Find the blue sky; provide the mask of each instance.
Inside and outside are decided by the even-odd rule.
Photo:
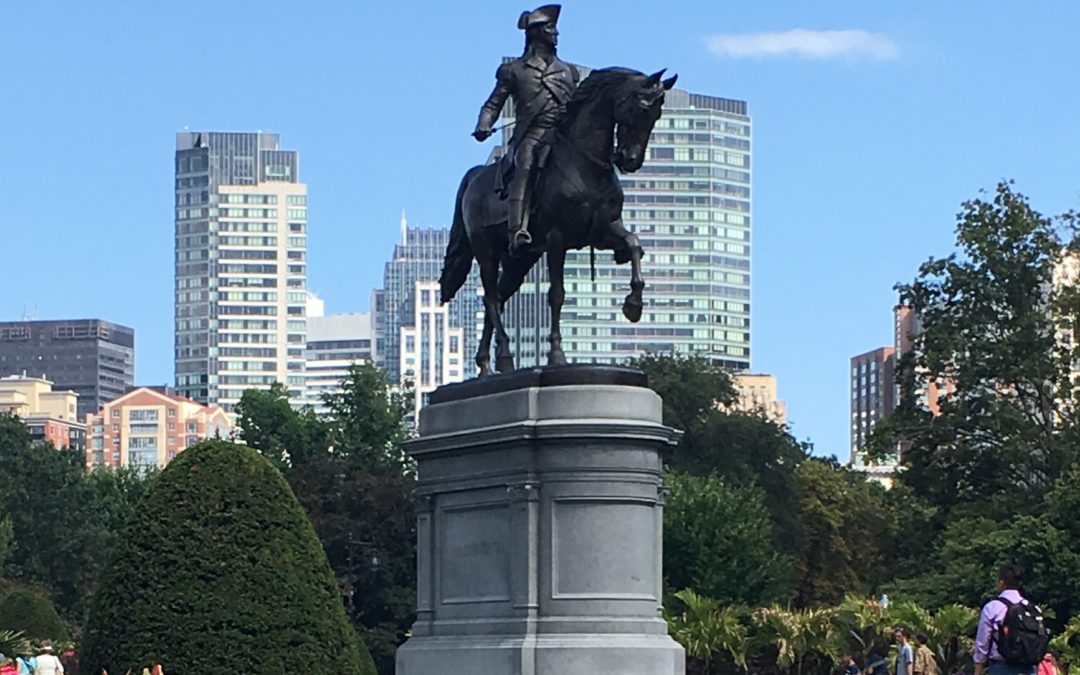
[[[7,2],[0,28],[0,148],[0,226],[3,278],[0,319],[20,319],[25,305],[43,318],[98,316],[133,326],[137,332],[137,378],[140,384],[172,381],[172,161],[175,131],[184,129],[279,131],[285,147],[301,151],[301,175],[310,192],[310,287],[327,300],[328,311],[364,311],[395,240],[402,208],[416,225],[446,225],[460,174],[489,151],[468,137],[502,55],[521,50],[516,15],[526,6],[499,0],[448,2],[52,2]],[[958,204],[1007,176],[1046,214],[1080,207],[1080,93],[1075,72],[1080,61],[1080,3],[1064,0],[1024,3],[993,0],[936,2],[648,2],[567,2],[560,25],[562,57],[594,66],[622,65],[650,71],[666,66],[692,91],[748,100],[753,120],[753,367],[778,376],[796,436],[814,441],[817,453],[847,457],[848,358],[891,341],[892,288],[930,255],[949,252]]]

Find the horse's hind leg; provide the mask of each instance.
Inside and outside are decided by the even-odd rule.
[[[565,299],[564,280],[564,265],[566,252],[560,237],[556,234],[550,234],[548,241],[548,263],[550,284],[548,296],[551,318],[551,332],[549,336],[550,348],[548,358],[548,366],[566,365],[567,361],[561,345],[561,331],[560,327],[561,311]]]
[[[482,340],[485,360],[487,359],[490,346],[491,333],[494,332],[496,347],[496,371],[501,372],[514,371],[514,359],[509,347],[509,337],[504,328],[501,317],[502,304],[498,297],[498,257],[493,255],[486,258],[484,262],[480,264],[481,279],[484,290],[485,321],[484,334],[487,339],[486,346]]]
[[[493,331],[493,322],[490,316],[485,299],[485,308],[483,329],[475,360],[479,370],[479,377],[489,376],[494,374],[490,365],[490,356],[491,342]]]

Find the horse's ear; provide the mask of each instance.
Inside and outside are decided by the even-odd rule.
[[[666,71],[666,67],[648,77],[646,83],[647,86],[654,87],[659,86],[661,78]]]
[[[676,74],[662,82],[663,87],[666,91],[672,89],[676,82],[679,75]]]

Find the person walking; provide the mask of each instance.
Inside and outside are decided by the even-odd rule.
[[[920,633],[915,636],[916,645],[914,657],[913,671],[914,675],[937,675],[938,671],[938,667],[934,653],[927,645],[928,638],[925,634]]]
[[[980,616],[973,659],[975,664],[974,675],[1035,675],[1036,667],[1043,661],[1049,645],[1049,635],[1044,625],[1041,610],[1021,595],[1021,575],[1019,569],[1011,565],[1004,565],[999,570],[997,584],[998,595],[983,606]]]
[[[914,675],[914,660],[913,649],[909,642],[909,632],[904,628],[897,628],[894,635],[898,645],[898,649],[896,658],[894,675]]]
[[[867,663],[866,667],[863,671],[865,675],[889,675],[888,666],[888,659],[881,654],[887,653],[887,649],[874,649],[867,659]]]
[[[853,652],[846,652],[843,656],[844,675],[860,675],[861,671],[854,658]]]
[[[34,671],[36,661],[34,657],[18,656],[16,659],[16,663],[19,675],[31,675]]]
[[[40,653],[36,658],[36,662],[34,675],[63,675],[65,671],[61,661],[53,653],[53,649],[51,645],[47,644],[41,647]]]

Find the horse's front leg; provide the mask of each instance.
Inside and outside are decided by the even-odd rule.
[[[620,218],[613,223],[613,229],[621,235],[630,253],[631,271],[631,291],[624,300],[622,311],[628,320],[635,323],[640,321],[643,311],[643,291],[645,284],[641,270],[641,261],[643,250],[636,235],[628,231],[623,226]]]
[[[561,337],[560,326],[561,310],[565,300],[564,279],[564,267],[566,252],[560,237],[553,236],[549,238],[547,258],[548,263],[550,284],[548,296],[551,315],[551,332],[549,336],[550,348],[548,359],[548,364],[553,366],[566,365],[567,361],[561,345]]]

